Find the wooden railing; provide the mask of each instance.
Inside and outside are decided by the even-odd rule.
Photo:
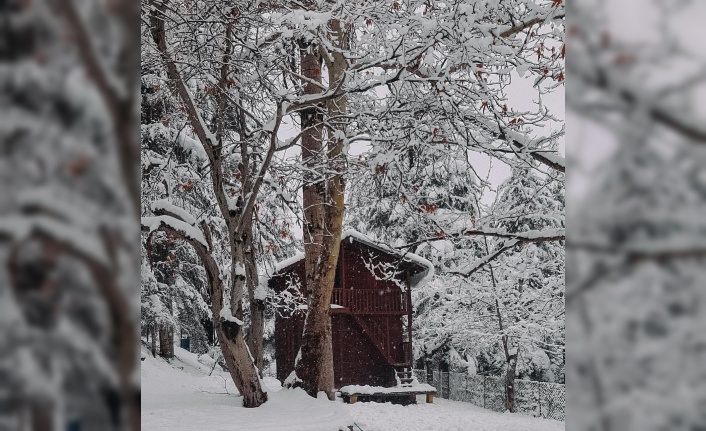
[[[388,291],[377,289],[351,289],[333,288],[331,303],[345,307],[349,313],[358,314],[406,314],[408,309],[408,302],[405,293],[400,291]]]

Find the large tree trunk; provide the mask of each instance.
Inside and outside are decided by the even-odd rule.
[[[514,383],[516,375],[517,359],[517,352],[509,356],[506,363],[505,390],[505,406],[506,410],[511,412],[515,412],[515,406],[514,408],[515,398],[515,385]]]
[[[259,406],[267,401],[267,393],[263,391],[257,372],[254,366],[244,339],[242,326],[236,325],[219,319],[215,322],[216,326],[216,331],[222,351],[228,370],[243,398],[243,406],[247,408],[255,407]]]
[[[223,286],[219,279],[212,280],[213,291],[212,310],[214,317],[214,326],[227,368],[236,386],[243,397],[243,406],[247,408],[259,406],[267,401],[267,393],[263,391],[260,379],[243,336],[243,327],[240,323],[229,321],[219,316],[222,309]],[[231,313],[235,316],[232,312],[233,308],[243,308],[232,304]]]
[[[164,358],[169,359],[174,358],[174,333],[173,329],[166,327],[161,327],[159,330],[159,337],[160,351],[159,355]]]
[[[255,249],[254,249],[252,228],[250,227],[245,230],[246,240],[246,268],[247,280],[246,278],[250,308],[250,324],[247,335],[247,344],[261,378],[263,376],[264,356],[264,350],[263,346],[264,338],[265,312],[265,298],[258,296],[257,289],[259,282],[257,271]]]
[[[53,407],[51,403],[45,399],[43,400],[39,400],[32,402],[30,407],[31,415],[31,431],[54,431],[55,427],[55,421]]]
[[[247,344],[260,377],[262,376],[264,361],[264,351],[263,347],[264,337],[265,309],[265,299],[257,297],[256,291],[259,281],[257,270],[256,253],[254,245],[252,217],[244,224],[243,233],[244,250],[243,257],[245,265],[246,283],[250,308],[250,324],[247,334]],[[252,193],[254,173],[256,169],[251,163],[249,145],[241,144],[241,159],[240,168],[242,189],[241,196],[243,201]],[[240,109],[240,123],[244,132],[246,120],[244,112]]]
[[[240,322],[234,322],[220,317],[222,308],[223,286],[219,279],[215,280],[213,288],[212,310],[214,317],[214,325],[228,370],[243,398],[243,407],[257,407],[267,401],[267,394],[263,391],[259,374],[244,338],[242,299],[246,277],[243,241],[232,241],[232,276],[230,313]]]
[[[223,285],[218,275],[218,269],[212,257],[208,254],[208,273],[216,276],[208,276],[212,286],[212,311],[214,318],[214,326],[228,370],[243,398],[243,406],[247,408],[252,407],[257,407],[267,401],[267,394],[263,391],[259,375],[244,339],[242,299],[246,279],[244,242],[239,238],[234,238],[231,233],[231,279],[230,314],[240,321],[235,322],[224,319],[220,314],[223,307]]]
[[[302,155],[304,163],[309,170],[303,187],[305,260],[308,307],[302,339],[301,358],[296,365],[296,373],[307,393],[315,397],[320,392],[324,392],[330,400],[334,400],[334,382],[330,304],[339,252],[343,219],[344,183],[342,174],[345,167],[345,156],[343,152],[343,139],[329,139],[327,145],[323,146],[322,107],[313,107],[302,113],[302,128],[306,129],[302,136]],[[344,96],[329,101],[326,105],[327,116],[340,118],[329,122],[328,136],[334,136],[334,131],[343,131],[346,123],[339,117],[346,112],[346,100]],[[316,82],[321,82],[321,57],[319,53],[302,50],[301,57],[302,75]],[[328,53],[334,60],[327,62],[329,83],[332,87],[343,75],[347,66],[344,57],[337,53]],[[344,47],[345,39],[340,29],[340,22],[332,19],[329,23],[334,45]],[[308,82],[305,87],[305,94],[315,94],[322,90],[317,86]],[[332,171],[336,173],[332,176],[323,173]],[[310,172],[322,173],[318,176]]]
[[[156,357],[157,353],[156,342],[157,332],[156,327],[156,323],[154,323],[150,326],[151,342],[151,349],[153,357]]]
[[[306,392],[315,398],[320,391],[324,391],[331,400],[334,396],[333,386],[334,382],[331,339],[332,341],[329,307],[332,283],[328,282],[335,270],[336,261],[331,262],[332,255],[325,245],[325,206],[327,202],[326,182],[322,175],[316,175],[325,167],[324,163],[322,139],[322,124],[323,117],[320,106],[314,106],[303,111],[301,115],[302,133],[302,158],[307,169],[303,190],[303,200],[305,225],[303,231],[305,259],[306,282],[308,297],[308,309],[303,332],[300,360],[296,363],[296,373]],[[321,83],[321,61],[319,53],[310,51],[307,46],[300,54],[302,75],[313,81]],[[311,83],[305,83],[305,94],[313,94],[321,92],[321,88]]]
[[[264,300],[256,298],[251,298],[250,309],[251,314],[250,325],[248,333],[248,346],[253,357],[254,362],[260,376],[261,378],[263,375],[264,359],[264,335],[265,313],[266,308]]]

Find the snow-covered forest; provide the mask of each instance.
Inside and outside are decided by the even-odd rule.
[[[564,314],[565,166],[563,155],[564,9],[563,1],[337,1],[221,3],[207,0],[190,2],[150,1],[142,6],[141,127],[142,214],[142,337],[144,352],[170,359],[176,346],[188,338],[190,351],[227,372],[245,407],[266,406],[270,398],[262,377],[275,375],[275,316],[297,297],[288,291],[276,292],[267,281],[287,259],[301,252],[306,265],[306,321],[294,371],[284,383],[286,388],[301,387],[310,395],[335,399],[330,308],[342,231],[353,228],[379,247],[431,263],[433,276],[412,290],[412,367],[502,377],[508,385],[505,407],[513,412],[515,378],[564,383]]]
[[[8,0],[0,3],[0,358],[0,431],[187,430],[389,431],[528,430],[576,430],[703,430],[706,423],[704,244],[704,81],[703,1],[675,0],[269,0]]]
[[[429,390],[429,385],[409,383],[412,368],[504,378],[509,388],[502,405],[514,412],[514,381],[564,382],[563,331],[564,161],[563,157],[564,1],[264,1],[242,2],[157,0],[138,2],[69,0],[3,3],[0,51],[2,165],[0,172],[9,195],[0,198],[0,429],[140,429],[141,405],[169,411],[168,396],[163,379],[217,377],[231,395],[217,400],[231,408],[220,420],[233,421],[244,411],[261,418],[288,396],[335,415],[341,387],[334,380],[332,312],[346,307],[331,303],[344,231],[366,247],[406,264],[406,281],[396,267],[367,259],[376,284],[392,280],[411,300],[395,304],[410,315],[396,349],[412,346],[403,364],[383,364],[404,391]],[[300,352],[290,379],[276,383],[276,319],[295,309],[305,315]],[[417,410],[415,414],[463,411],[472,423],[484,414],[497,429],[543,428],[543,419],[496,415],[449,401],[448,410]],[[270,277],[300,256],[306,267],[301,282],[285,293],[273,290]],[[383,427],[362,417],[377,410],[360,403],[339,419]],[[203,402],[189,394],[183,404]],[[140,400],[141,377],[146,399]]]

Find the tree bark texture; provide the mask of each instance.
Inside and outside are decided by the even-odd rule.
[[[202,251],[200,254],[206,268],[212,293],[212,313],[214,317],[214,326],[228,370],[236,386],[243,397],[243,406],[247,408],[259,406],[267,401],[267,393],[263,391],[258,373],[244,339],[244,328],[237,323],[228,321],[219,316],[223,307],[224,286],[219,276],[219,271],[216,263],[212,256],[201,246]],[[235,303],[231,303],[231,311],[232,315],[242,320],[242,299]],[[233,280],[232,289],[243,289],[239,284],[244,282],[244,276],[240,276]],[[239,296],[237,292],[232,292],[231,301]],[[236,245],[236,250],[239,254],[243,245]],[[207,231],[206,223],[202,223],[202,230]],[[235,264],[239,264],[237,257],[233,259]],[[235,309],[238,313],[233,313]]]
[[[174,356],[174,332],[172,328],[162,326],[159,330],[159,337],[160,351],[159,355],[164,358],[168,359],[172,359]]]
[[[157,353],[156,342],[157,332],[156,328],[156,324],[153,323],[150,327],[151,343],[151,349],[153,357],[156,357]]]
[[[39,400],[32,403],[30,407],[31,415],[31,431],[55,431],[53,406],[48,400]]]
[[[308,170],[303,188],[303,200],[305,225],[303,235],[304,241],[306,282],[308,297],[308,309],[303,332],[300,360],[296,364],[296,372],[304,390],[315,398],[320,391],[325,392],[329,398],[333,398],[333,388],[334,382],[331,344],[332,340],[329,306],[331,292],[327,292],[326,276],[331,272],[330,252],[326,249],[324,237],[326,233],[325,225],[326,185],[323,175],[314,174],[321,171],[325,161],[323,150],[322,127],[323,115],[321,106],[313,106],[301,112],[302,136],[302,160]],[[320,54],[312,47],[307,45],[300,54],[302,75],[309,79],[318,83],[322,83]],[[321,92],[321,88],[311,83],[304,83],[304,94],[315,94]]]
[[[330,304],[339,252],[344,210],[344,183],[342,174],[344,167],[343,141],[335,131],[345,131],[345,122],[341,119],[330,121],[325,129],[322,124],[325,116],[331,119],[346,113],[346,100],[344,96],[327,102],[325,106],[315,106],[302,112],[302,155],[304,164],[308,170],[303,189],[304,218],[305,222],[304,237],[306,280],[308,299],[308,308],[302,339],[301,358],[296,365],[297,376],[302,382],[302,386],[309,395],[316,397],[319,392],[324,392],[330,400],[334,400],[334,382]],[[322,56],[310,47],[300,52],[302,75],[315,82],[321,83]],[[326,62],[329,75],[329,85],[335,85],[344,75],[347,64],[342,55],[336,52],[322,57],[333,58]],[[345,40],[338,20],[333,20],[328,23],[335,46],[344,48]],[[305,94],[321,93],[321,87],[311,83],[305,83]],[[334,171],[333,175],[322,173]]]
[[[265,314],[266,308],[265,300],[256,297],[256,290],[259,283],[254,245],[252,228],[250,227],[245,230],[246,240],[246,281],[250,306],[250,324],[247,335],[247,344],[261,378],[263,376],[264,358],[264,349],[263,345],[264,339]]]
[[[505,409],[511,412],[515,412],[515,385],[514,383],[516,375],[517,361],[517,352],[508,356],[506,365],[505,388]]]

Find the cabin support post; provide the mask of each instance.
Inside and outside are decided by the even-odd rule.
[[[406,278],[406,285],[407,319],[407,330],[408,346],[405,353],[405,360],[409,366],[411,372],[413,367],[412,348],[412,312],[411,289],[410,276],[409,269],[405,270]]]
[[[386,344],[385,348],[388,355],[392,356],[394,355],[391,350],[390,345],[390,319],[389,317],[385,317],[386,329]]]
[[[433,403],[434,394],[432,393],[427,393],[426,396],[426,403]]]
[[[339,282],[339,287],[342,289],[347,288],[346,278],[345,265],[345,243],[342,241],[339,252],[339,258],[338,262],[340,262],[338,270],[340,271]]]

